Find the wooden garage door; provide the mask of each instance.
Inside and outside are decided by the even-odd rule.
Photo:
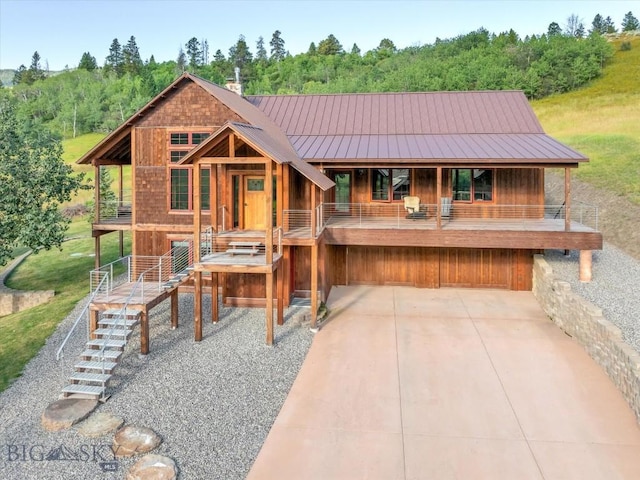
[[[440,255],[440,286],[445,287],[509,288],[512,265],[511,260],[511,251],[502,249],[442,249]]]

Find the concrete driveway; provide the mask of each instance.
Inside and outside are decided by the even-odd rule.
[[[362,287],[334,287],[329,298],[330,320],[319,333],[249,475],[248,479],[563,479],[640,479],[640,430],[630,409],[614,386],[583,349],[548,320],[530,292],[458,289],[427,290],[408,287]]]

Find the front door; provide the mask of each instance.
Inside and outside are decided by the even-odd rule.
[[[265,180],[265,176],[244,176],[244,230],[266,230],[266,207]]]

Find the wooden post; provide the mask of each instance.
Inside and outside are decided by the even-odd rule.
[[[174,289],[171,293],[171,329],[174,330],[178,327],[179,319],[179,313],[178,308],[179,302],[178,293],[178,289]]]
[[[95,269],[99,269],[101,265],[101,246],[100,237],[98,234],[94,239],[94,249],[95,253],[94,262],[94,267]]]
[[[94,223],[100,224],[101,209],[100,200],[101,202],[100,193],[100,167],[98,163],[94,163]]]
[[[316,216],[316,185],[311,182],[311,237],[314,238],[316,237],[316,225],[317,221]]]
[[[123,165],[119,165],[119,203],[117,208],[122,206],[123,198]],[[119,230],[119,256],[120,258],[124,257],[124,232]]]
[[[96,338],[95,331],[98,327],[98,323],[99,313],[97,310],[90,310],[89,315],[90,315],[89,322],[89,328],[90,336],[89,334],[90,339],[94,339]]]
[[[195,341],[198,342],[202,340],[202,271],[195,271],[194,274],[194,331]]]
[[[140,331],[141,353],[143,355],[147,355],[149,352],[149,325],[148,312],[145,306],[141,312],[140,325]]]
[[[580,250],[579,271],[579,281],[586,283],[591,282],[592,278],[592,250]]]
[[[272,345],[274,338],[273,311],[273,273],[266,273],[266,342],[267,345]]]
[[[565,231],[571,231],[571,205],[570,201],[571,185],[571,171],[569,167],[566,167],[565,170]]]
[[[201,181],[201,171],[199,163],[197,161],[193,166],[193,213],[194,224],[193,245],[193,263],[195,264],[200,262],[201,247],[201,197],[200,193]]]
[[[218,292],[218,272],[211,272],[211,312],[212,316],[211,319],[212,323],[216,324],[219,319]]]
[[[277,289],[277,325],[283,325],[284,321],[284,290],[283,285],[284,281],[284,274],[283,269],[284,265],[281,259],[278,265],[276,273],[277,277],[276,281]]]
[[[211,188],[210,197],[210,224],[213,232],[218,232],[218,211],[219,207],[218,182],[218,166],[214,164],[210,168],[210,184]],[[213,244],[211,247],[213,248]]]
[[[317,321],[318,305],[318,297],[317,293],[318,287],[318,246],[315,242],[311,247],[311,327],[315,329]]]
[[[265,166],[265,189],[266,193],[265,197],[266,207],[266,219],[265,248],[266,264],[270,266],[273,262],[273,172],[271,159],[266,159]]]
[[[283,201],[284,197],[283,192],[284,187],[283,180],[283,176],[284,164],[277,164],[276,169],[276,227],[283,227]]]
[[[442,167],[437,167],[436,192],[436,217],[437,229],[441,229],[442,225],[442,213],[441,209],[442,201]]]

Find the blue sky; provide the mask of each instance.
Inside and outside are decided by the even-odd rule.
[[[89,51],[102,66],[112,40],[117,37],[122,45],[134,34],[143,60],[153,54],[157,61],[176,59],[179,50],[190,38],[207,39],[211,57],[218,48],[225,54],[243,33],[253,53],[258,36],[263,36],[267,48],[273,32],[280,29],[287,50],[294,54],[306,52],[311,42],[317,43],[332,33],[348,51],[355,42],[363,52],[375,48],[383,37],[390,38],[399,49],[413,45],[433,43],[436,37],[449,38],[484,27],[495,34],[513,27],[520,36],[544,33],[551,22],[555,21],[564,27],[567,17],[574,13],[583,19],[587,29],[597,13],[611,17],[618,28],[626,12],[631,11],[640,19],[640,0],[612,1],[514,0],[492,1],[469,0],[447,1],[423,0],[401,1],[353,0],[313,1],[215,0],[0,0],[0,68],[16,68],[21,64],[29,65],[33,52],[37,50],[42,57],[42,66],[54,70],[77,66],[83,52]]]

